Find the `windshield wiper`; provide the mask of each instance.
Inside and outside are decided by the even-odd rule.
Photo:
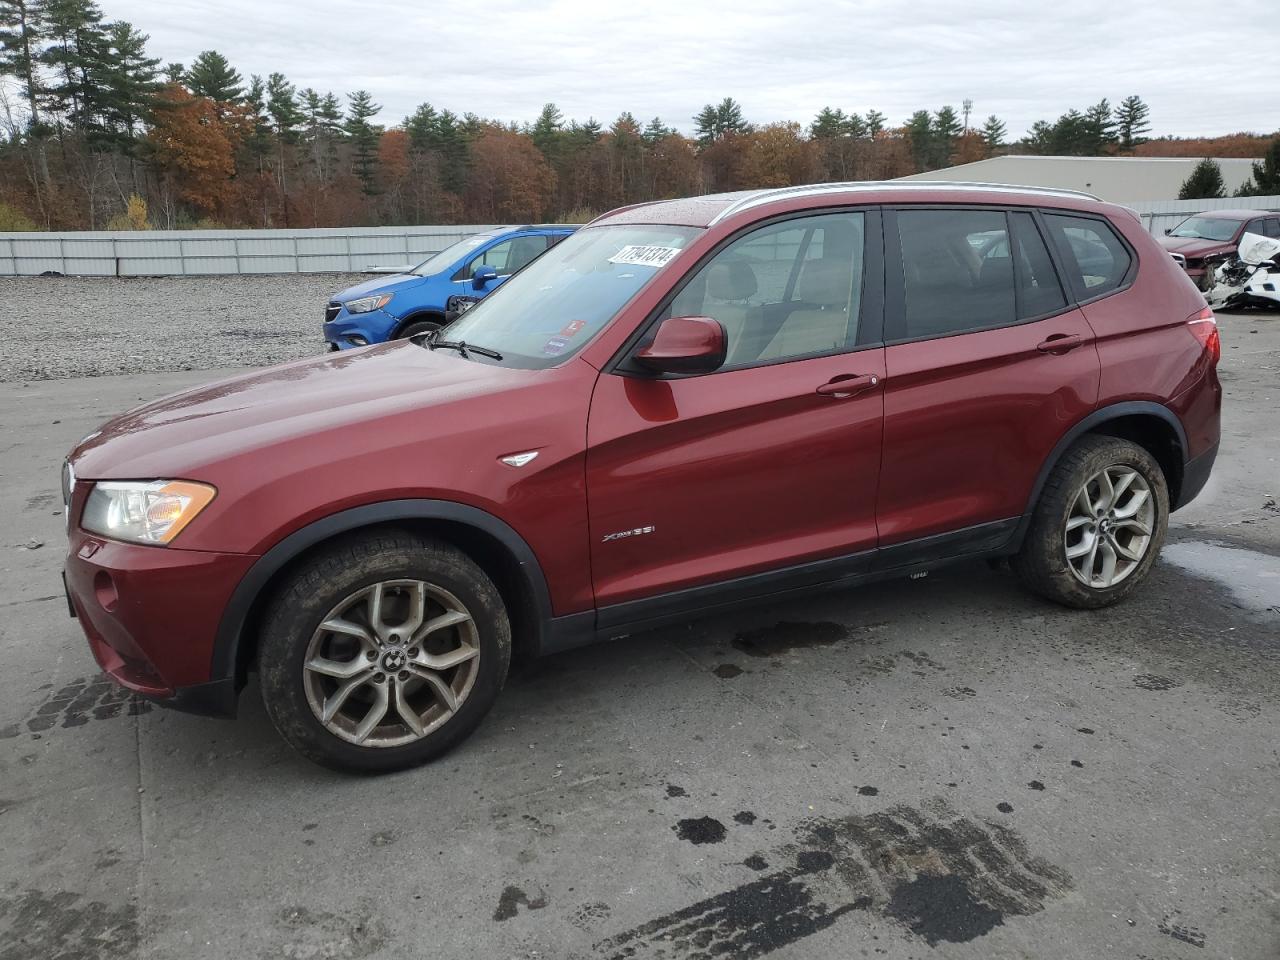
[[[456,341],[442,340],[435,336],[429,336],[425,341],[425,345],[432,350],[440,347],[456,349],[463,358],[467,358],[469,353],[474,353],[498,361],[503,360],[503,355],[496,351],[483,347],[465,343],[465,341]]]

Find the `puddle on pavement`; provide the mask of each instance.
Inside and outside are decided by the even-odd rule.
[[[1161,558],[1197,576],[1214,580],[1227,588],[1238,602],[1250,609],[1258,611],[1280,610],[1280,559],[1253,550],[1195,541],[1183,541],[1164,545]]]

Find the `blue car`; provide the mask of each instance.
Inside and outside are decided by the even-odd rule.
[[[445,325],[448,302],[456,296],[464,302],[474,302],[498,287],[507,278],[574,231],[575,227],[554,225],[528,226],[473,235],[448,247],[405,274],[376,278],[335,293],[325,309],[324,336],[331,350],[347,349],[428,332]]]

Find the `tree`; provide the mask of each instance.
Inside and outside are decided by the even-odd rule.
[[[1109,101],[1105,98],[1087,109],[1084,115],[1081,146],[1087,149],[1090,156],[1104,153],[1107,147],[1117,143],[1116,124]]]
[[[225,57],[215,50],[201,52],[194,60],[186,76],[186,85],[193,95],[205,97],[217,103],[233,103],[242,99],[245,92],[242,76],[233,68]]]
[[[0,75],[12,75],[19,81],[29,114],[29,129],[40,128],[40,103],[45,94],[44,83],[38,69],[38,53],[44,39],[43,30],[38,8],[33,0],[5,0],[0,6]]]
[[[382,107],[374,103],[371,94],[363,89],[348,94],[348,113],[345,125],[345,131],[353,146],[353,167],[366,195],[375,193],[375,173],[381,129],[369,123]]]
[[[542,219],[548,207],[555,182],[555,176],[545,158],[528,137],[494,128],[481,131],[472,147],[472,175],[467,192],[468,207],[483,220],[489,222],[535,222]]]
[[[107,39],[101,12],[93,0],[49,0],[44,8],[45,20],[48,42],[37,59],[51,73],[51,82],[47,89],[47,103],[50,111],[61,117],[76,131],[88,133],[100,114],[100,87],[96,79],[107,70]]]
[[[1277,136],[1271,143],[1262,159],[1252,164],[1252,175],[1237,192],[1235,196],[1273,196],[1280,195],[1280,136]]]
[[[1143,135],[1150,131],[1149,116],[1149,108],[1138,95],[1132,95],[1125,98],[1116,109],[1115,117],[1117,138],[1121,151],[1131,152],[1136,145],[1143,142]]]
[[[885,130],[887,118],[884,114],[876,110],[871,110],[864,116],[869,137],[874,138]]]
[[[707,146],[726,137],[745,134],[751,130],[743,117],[740,105],[733,98],[727,97],[717,105],[707,104],[694,118],[696,126],[698,143]]]
[[[642,137],[648,145],[652,147],[665,138],[677,133],[674,129],[667,126],[660,118],[655,116],[645,127],[642,133]]]
[[[950,105],[942,107],[934,116],[932,127],[930,161],[933,168],[942,168],[950,165],[956,139],[962,132],[963,128],[955,110]]]
[[[538,118],[533,125],[531,133],[533,143],[543,155],[550,161],[558,154],[563,123],[563,115],[559,109],[554,103],[549,102],[544,105]]]
[[[439,115],[430,103],[421,103],[405,121],[403,126],[409,138],[411,148],[418,151],[437,149],[439,144],[439,134],[438,129]]]
[[[823,107],[809,126],[809,135],[815,139],[831,139],[845,135],[847,131],[848,119],[842,110]]]
[[[159,88],[159,59],[146,56],[145,47],[149,37],[134,29],[129,23],[121,21],[109,25],[107,36],[107,65],[100,78],[101,121],[107,137],[124,146],[131,147],[150,110],[151,102]]]
[[[1029,153],[1039,155],[1047,155],[1053,153],[1054,128],[1047,121],[1039,120],[1034,123],[1024,139],[1024,144]]]
[[[235,165],[236,138],[209,98],[194,96],[181,86],[172,85],[164,89],[162,98],[158,102],[148,140],[163,187],[174,191],[176,198],[206,215],[217,213],[228,202]]]
[[[981,131],[981,136],[986,146],[989,155],[994,152],[1003,145],[1007,134],[1007,127],[996,115],[991,115],[986,120]]]
[[[1220,167],[1212,158],[1205,158],[1198,163],[1180,189],[1178,199],[1207,199],[1222,198],[1227,195]]]
[[[904,127],[904,132],[909,141],[916,172],[922,172],[928,169],[934,153],[932,136],[933,132],[932,118],[927,110],[920,110],[911,115]]]

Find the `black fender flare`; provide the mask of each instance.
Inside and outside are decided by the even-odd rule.
[[[1130,416],[1141,415],[1157,417],[1171,427],[1177,439],[1184,467],[1187,460],[1188,448],[1185,429],[1176,414],[1166,406],[1152,401],[1124,401],[1096,409],[1074,425],[1059,439],[1042,465],[1038,473],[1029,498],[1017,539],[1019,543],[1050,474],[1064,453],[1083,435],[1112,420]]]
[[[552,610],[546,579],[532,549],[514,529],[498,517],[478,508],[454,502],[434,499],[402,499],[378,502],[344,510],[317,520],[288,535],[262,554],[242,578],[224,609],[216,634],[211,661],[210,680],[242,680],[237,674],[240,650],[249,616],[266,586],[277,573],[306,550],[337,535],[366,527],[403,521],[442,520],[467,526],[488,535],[509,551],[514,558],[534,603],[538,648],[542,646]]]

